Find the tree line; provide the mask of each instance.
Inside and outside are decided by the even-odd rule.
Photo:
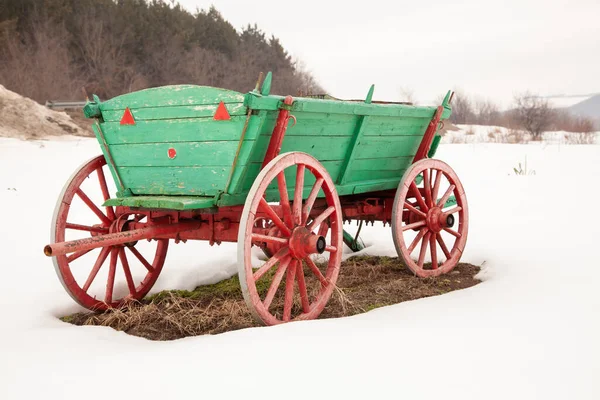
[[[590,133],[596,130],[595,121],[589,118],[572,114],[568,110],[553,108],[547,99],[530,92],[526,92],[515,95],[509,110],[501,111],[497,104],[489,100],[473,98],[461,91],[456,91],[452,103],[452,114],[449,121],[456,124],[492,125],[524,130],[530,133],[535,140],[540,140],[544,131],[561,131],[585,133]]]
[[[82,87],[88,93],[94,93],[105,99],[127,92],[169,84],[191,84],[215,86],[245,92],[253,88],[260,72],[272,71],[274,75],[272,93],[290,94],[322,92],[322,88],[300,63],[290,56],[276,37],[268,37],[255,25],[249,25],[238,32],[214,7],[190,13],[173,0],[168,3],[162,0],[4,0],[0,6],[0,83],[9,89],[42,103],[50,99],[72,100],[83,99]]]

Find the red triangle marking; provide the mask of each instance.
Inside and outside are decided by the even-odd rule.
[[[128,106],[125,110],[125,111],[120,122],[120,125],[135,125],[135,121],[132,114]]]
[[[231,117],[226,108],[223,101],[221,101],[218,106],[216,111],[214,115],[214,120],[230,120]]]

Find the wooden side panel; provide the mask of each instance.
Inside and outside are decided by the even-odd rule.
[[[179,85],[148,89],[123,95],[100,104],[102,119],[101,127],[124,186],[137,195],[192,195],[213,196],[224,190],[229,177],[246,117],[246,108],[243,103],[244,96],[239,93],[223,89],[186,85]],[[224,103],[225,108],[230,116],[229,120],[214,120],[214,115],[220,102]],[[120,121],[126,108],[130,109],[135,123],[131,125],[121,125]]]
[[[364,121],[363,134],[357,142],[344,184],[361,183],[384,180],[395,179],[399,182],[405,170],[410,164],[418,147],[429,120],[425,118],[409,117],[370,116]],[[297,112],[292,114],[296,117],[297,125],[288,127],[280,152],[301,151],[310,154],[327,166],[336,166],[331,169],[327,168],[335,182],[341,172],[341,168],[352,142],[353,135],[360,117],[356,115]],[[248,170],[240,189],[245,190],[249,189],[259,171],[258,167],[262,161],[275,123],[276,112],[271,112],[264,125],[249,161]],[[289,179],[295,179],[294,175]]]
[[[122,95],[101,103],[100,109],[103,113],[109,110],[121,110],[127,107],[132,109],[154,107],[190,106],[197,105],[218,104],[221,100],[225,103],[244,103],[244,95],[238,92],[229,90],[205,86],[185,85],[171,85],[142,90]]]
[[[119,167],[119,172],[125,186],[131,190],[133,194],[161,195],[165,194],[176,195],[213,196],[224,188],[232,166],[223,166],[219,167],[215,166],[206,166],[204,167]]]

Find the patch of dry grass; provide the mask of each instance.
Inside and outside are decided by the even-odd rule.
[[[119,331],[153,340],[171,340],[189,336],[220,333],[259,325],[252,318],[243,299],[237,275],[216,284],[201,286],[192,291],[175,290],[162,292],[121,308],[101,313],[80,313],[61,318],[63,321],[79,325],[92,325],[109,326]],[[405,268],[397,258],[363,256],[351,258],[343,262],[336,290],[319,318],[333,318],[353,315],[377,308],[410,300],[443,294],[455,290],[466,288],[480,283],[474,276],[480,270],[477,266],[461,263],[451,273],[435,278],[418,278]],[[259,292],[267,289],[258,287]]]

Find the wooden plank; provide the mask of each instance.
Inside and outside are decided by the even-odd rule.
[[[213,197],[185,196],[130,196],[132,197],[117,198],[113,198],[106,201],[102,206],[117,206],[136,207],[154,209],[186,210],[211,208],[215,207],[215,198]]]
[[[407,118],[373,116],[369,118],[369,123],[364,132],[364,136],[400,136],[423,135],[428,125],[430,120],[423,118],[405,117]]]
[[[155,88],[151,88],[121,95],[100,104],[100,108],[102,112],[109,110],[120,110],[126,107],[135,108],[192,105],[213,104],[217,104],[221,101],[228,103],[242,103],[244,100],[244,95],[234,91],[206,86],[184,85],[170,85]]]
[[[139,166],[152,167],[189,167],[212,166],[220,166],[231,167],[237,148],[238,142],[234,141],[214,141],[210,142],[179,142],[167,143],[129,144],[110,145],[110,150],[116,165],[120,167],[135,167]],[[169,148],[176,150],[176,155],[174,159],[169,158],[168,153]]]
[[[211,118],[195,118],[166,121],[140,121],[133,125],[121,125],[117,122],[104,122],[101,126],[108,144],[180,142],[201,141],[220,141],[239,140],[245,119],[245,117],[234,117],[229,121],[215,121]]]
[[[264,144],[261,148],[257,148],[258,136],[264,128],[265,121],[269,114],[267,111],[261,111],[256,115],[251,115],[246,132],[240,140],[244,140],[240,144],[240,150],[231,173],[231,178],[227,186],[226,191],[230,193],[237,193],[241,191],[245,181],[246,181],[247,167],[249,160],[255,152],[260,152],[265,153],[268,143]],[[254,180],[254,176],[250,179]]]
[[[414,117],[431,119],[437,107],[426,107],[396,104],[367,104],[359,102],[316,99],[297,97],[292,107],[292,113],[300,112],[360,115],[392,116],[399,117]],[[259,97],[252,93],[248,93],[245,98],[244,104],[252,109],[263,110],[277,110],[279,103],[283,100],[283,96],[269,96]],[[443,119],[447,119],[450,115],[451,111],[448,107],[443,114]]]
[[[280,153],[281,154],[292,151],[300,151],[311,155],[321,161],[328,161],[343,160],[347,148],[351,140],[351,136],[324,136],[320,137],[310,136],[290,136],[286,135],[284,138]],[[266,135],[261,135],[258,139],[257,148],[266,148],[271,137]],[[252,156],[250,160],[252,162],[263,161],[264,154],[257,151]]]
[[[117,168],[120,174],[126,187],[130,189],[133,194],[154,195],[184,195],[207,196],[215,196],[219,191],[223,191],[231,166],[227,167],[190,167],[186,168],[178,167],[123,167]]]
[[[168,120],[188,118],[208,118],[212,119],[219,104],[212,104],[206,105],[183,106],[153,107],[139,108],[129,107],[136,122],[140,121],[161,120]],[[102,111],[102,117],[105,122],[120,122],[125,109],[119,109]],[[241,116],[246,114],[247,108],[241,103],[233,103],[224,105],[231,116]]]
[[[355,157],[358,159],[373,158],[384,158],[414,156],[422,138],[422,136],[372,136],[368,137],[364,137],[355,145]]]

